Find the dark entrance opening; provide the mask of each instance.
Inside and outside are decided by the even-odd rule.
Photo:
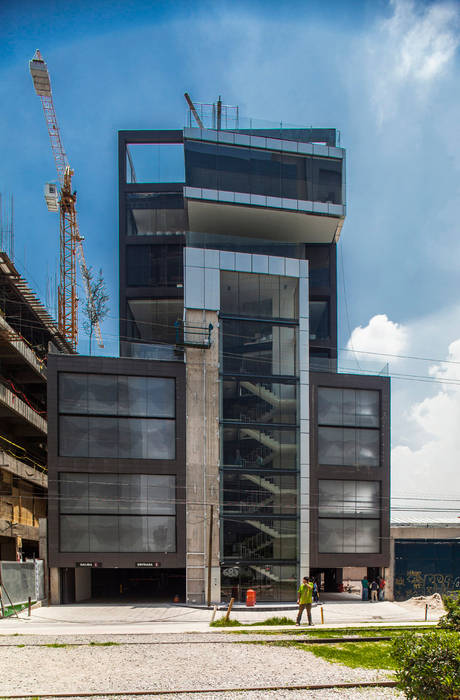
[[[310,572],[310,577],[316,580],[321,590],[325,592],[341,592],[343,589],[343,570],[340,568],[312,568]]]
[[[185,569],[123,569],[93,568],[91,572],[92,599],[96,600],[107,599],[123,602],[135,600],[135,601],[166,602],[171,603],[178,595],[180,603],[185,601]]]

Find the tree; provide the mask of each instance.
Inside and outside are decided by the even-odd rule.
[[[101,268],[96,278],[92,267],[86,267],[83,271],[83,276],[86,287],[87,293],[86,301],[84,307],[85,319],[83,323],[83,327],[89,336],[89,355],[92,355],[92,338],[96,325],[101,323],[110,311],[107,304],[109,297],[106,292],[105,283],[102,274]]]

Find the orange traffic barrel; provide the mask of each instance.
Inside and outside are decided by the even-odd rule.
[[[248,589],[246,593],[246,606],[249,607],[255,606],[256,602],[256,594],[255,590],[251,589]]]

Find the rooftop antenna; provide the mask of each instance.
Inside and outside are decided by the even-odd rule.
[[[221,130],[222,110],[222,103],[221,96],[219,96],[217,103],[217,130]]]
[[[200,128],[205,128],[190,97],[188,93],[186,92],[184,96],[187,102],[191,112],[193,115],[197,123]]]

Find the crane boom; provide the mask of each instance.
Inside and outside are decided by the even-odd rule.
[[[61,186],[59,206],[60,214],[60,283],[58,291],[58,319],[59,329],[70,342],[75,351],[77,347],[78,331],[78,300],[76,290],[76,262],[77,252],[82,277],[84,281],[86,294],[91,304],[93,303],[91,288],[88,283],[87,267],[82,244],[83,239],[79,231],[75,204],[77,195],[72,190],[72,177],[74,173],[69,164],[62,142],[52,97],[51,84],[47,66],[38,49],[29,64],[35,90],[41,100],[44,112],[59,181]],[[104,347],[99,323],[97,321],[95,328],[98,345]]]

